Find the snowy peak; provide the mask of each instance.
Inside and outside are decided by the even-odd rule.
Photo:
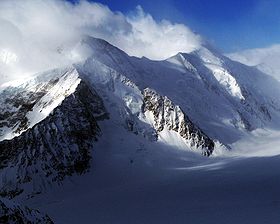
[[[249,131],[269,125],[272,117],[276,119],[279,115],[277,111],[279,107],[279,101],[276,96],[280,93],[279,88],[279,84],[273,83],[262,74],[255,69],[232,61],[210,47],[205,45],[199,49],[188,54],[184,53],[180,53],[164,61],[153,61],[146,58],[137,58],[128,56],[127,54],[106,42],[94,38],[90,38],[86,40],[93,50],[89,58],[79,66],[83,72],[89,75],[96,74],[95,77],[102,76],[99,74],[117,73],[135,83],[141,92],[147,87],[154,90],[161,95],[166,96],[187,112],[190,119],[207,133],[213,139],[217,139],[225,144],[229,144],[239,139],[243,135],[242,131]],[[273,92],[271,89],[263,86],[273,86]]]
[[[18,136],[23,132],[27,130],[46,118],[65,98],[74,92],[80,82],[79,74],[77,72],[74,68],[68,68],[64,69],[59,69],[46,72],[36,76],[25,82],[18,85],[14,82],[2,85],[2,90],[0,93],[0,135],[0,140],[11,139],[16,136]]]
[[[103,104],[102,100],[92,86],[87,85],[78,72],[73,66],[67,68],[57,69],[38,74],[26,81],[8,83],[2,86],[0,94],[1,105],[0,116],[0,129],[1,133],[0,144],[1,151],[0,156],[1,160],[0,165],[1,170],[0,175],[0,194],[5,197],[12,198],[23,193],[25,195],[31,196],[44,191],[47,186],[54,182],[60,182],[67,176],[75,174],[82,174],[90,168],[91,151],[94,143],[101,132],[97,122],[108,118],[108,114]]]
[[[167,60],[176,64],[176,62],[182,65],[188,70],[197,75],[198,78],[201,78],[198,71],[194,65],[188,60],[192,56],[196,58],[195,60],[200,62],[201,66],[205,67],[222,88],[229,94],[233,97],[237,97],[240,101],[245,99],[242,93],[241,88],[236,79],[226,67],[222,56],[212,52],[208,49],[202,46],[200,49],[193,52],[189,54],[181,53]]]
[[[212,53],[212,52],[205,48],[201,48],[200,50],[196,52],[196,53],[203,62],[206,67],[211,71],[215,78],[224,88],[229,94],[240,99],[240,100],[244,100],[245,99],[243,95],[242,94],[241,88],[235,78],[226,67],[223,60]]]
[[[118,55],[118,57],[123,56],[125,57],[128,56],[125,52],[112,45],[106,41],[102,39],[96,38],[89,36],[84,36],[76,45],[72,50],[71,53],[71,57],[77,61],[83,61],[88,59],[89,58],[93,57],[97,57],[101,59],[102,60],[106,60],[110,63],[114,58],[117,58],[114,56]]]
[[[46,186],[62,181],[67,176],[75,174],[81,174],[87,171],[90,167],[91,153],[95,141],[101,132],[99,127],[97,121],[108,118],[103,102],[96,92],[82,80],[78,85],[73,93],[65,98],[48,116],[13,139],[1,141],[0,146],[1,150],[0,155],[1,160],[0,165],[1,170],[0,175],[1,184],[0,193],[4,197],[12,198],[20,194],[31,196],[45,191]]]
[[[104,40],[99,38],[95,38],[90,36],[86,36],[80,41],[79,45],[85,45],[89,48],[90,48],[95,51],[112,51],[113,49],[121,51],[118,48],[112,45],[108,42]]]

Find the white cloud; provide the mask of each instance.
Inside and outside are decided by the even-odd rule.
[[[280,65],[279,61],[280,55],[280,44],[278,44],[265,48],[263,48],[251,49],[243,51],[230,54],[226,55],[228,56],[232,59],[234,60],[250,66],[255,66],[262,71],[272,76],[280,81]]]
[[[126,16],[119,12],[113,12],[107,6],[97,3],[90,3],[87,1],[82,1],[76,4],[72,4],[61,0],[0,0],[0,52],[4,52],[8,55],[16,55],[16,63],[6,63],[0,58],[0,79],[4,80],[4,75],[11,80],[13,74],[36,72],[54,67],[68,64],[72,62],[70,58],[65,57],[65,54],[61,54],[61,48],[66,53],[84,35],[89,35],[105,39],[130,54],[136,56],[145,56],[152,59],[164,59],[179,52],[190,52],[200,46],[201,38],[184,25],[180,24],[174,24],[165,20],[158,22],[154,20],[152,16],[144,12],[140,6],[135,10],[134,16]]]
[[[155,21],[151,15],[145,13],[142,8],[138,6],[134,17],[127,18],[127,20],[132,26],[132,31],[128,37],[123,39],[130,44],[121,43],[121,47],[131,54],[138,56],[145,56],[154,59],[165,59],[179,52],[185,52],[187,53],[192,51],[200,46],[201,38],[197,35],[192,32],[189,28],[182,24],[172,24],[170,21],[164,20],[159,23]]]

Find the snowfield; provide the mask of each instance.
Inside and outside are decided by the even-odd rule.
[[[141,141],[132,134],[128,141],[126,132],[105,122],[102,126],[103,130],[112,132],[109,138],[104,136],[100,140],[93,154],[93,163],[94,171],[80,177],[71,178],[67,183],[60,187],[51,189],[48,194],[43,194],[26,202],[30,206],[35,207],[48,214],[57,223],[129,223],[198,223],[228,223],[232,224],[241,223],[278,224],[280,219],[280,197],[278,193],[280,184],[279,171],[280,156],[263,157],[259,153],[257,158],[249,154],[244,154],[244,150],[229,156],[204,158],[196,154],[176,149],[159,142],[152,145],[148,145]],[[275,155],[277,151],[275,146],[279,144],[279,139],[268,145],[262,144],[263,151],[274,145]],[[241,150],[245,146],[240,144]]]

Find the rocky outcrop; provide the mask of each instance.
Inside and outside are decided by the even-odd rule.
[[[203,155],[208,156],[212,154],[215,145],[214,142],[195,125],[191,121],[187,115],[183,112],[179,106],[173,104],[173,102],[165,96],[160,95],[154,91],[146,87],[143,92],[144,99],[143,108],[144,113],[148,111],[152,112],[154,119],[154,127],[158,133],[165,129],[172,130],[179,133],[181,137],[185,139],[189,144],[191,148],[201,149]]]
[[[0,191],[1,195],[11,198],[23,191],[23,185],[32,181],[32,193],[39,193],[42,189],[41,181],[45,182],[55,182],[63,180],[68,175],[84,173],[89,167],[90,155],[93,144],[100,132],[97,122],[97,120],[104,119],[108,116],[101,99],[94,90],[90,88],[83,82],[81,82],[74,93],[68,96],[49,116],[39,123],[19,136],[12,139],[0,142],[0,168],[2,169],[1,176],[1,187]]]
[[[21,84],[13,84],[9,85],[2,91],[0,91],[0,141],[13,138],[19,135],[41,121],[48,116],[50,112],[60,104],[65,98],[73,93],[80,82],[79,74],[77,72],[73,67],[68,68],[52,70],[34,77]]]
[[[8,200],[4,200],[0,199],[0,223],[7,224],[29,224],[33,223],[40,224],[53,224],[53,221],[46,215],[42,215],[39,211],[31,209],[25,206],[21,206],[14,203]]]

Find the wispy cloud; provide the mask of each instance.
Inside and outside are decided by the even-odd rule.
[[[70,51],[83,35],[89,35],[105,39],[130,54],[136,56],[145,56],[152,59],[164,59],[175,54],[180,51],[189,52],[200,46],[201,38],[195,34],[186,26],[182,24],[174,24],[167,20],[159,21],[155,21],[152,16],[144,12],[140,6],[131,14],[127,16],[119,12],[113,12],[106,6],[101,4],[85,1],[81,1],[75,4],[60,0],[2,0],[0,3],[0,52],[2,52],[2,58],[0,56],[0,77],[7,76],[11,79],[11,74],[17,74],[27,72],[35,72],[67,64],[72,63]],[[7,56],[14,60],[9,63],[3,59]]]
[[[279,62],[280,52],[280,44],[276,44],[266,48],[259,48],[246,50],[226,55],[228,56],[232,59],[240,62],[247,65],[256,67],[265,73],[272,75],[272,76],[280,81],[280,66]]]

